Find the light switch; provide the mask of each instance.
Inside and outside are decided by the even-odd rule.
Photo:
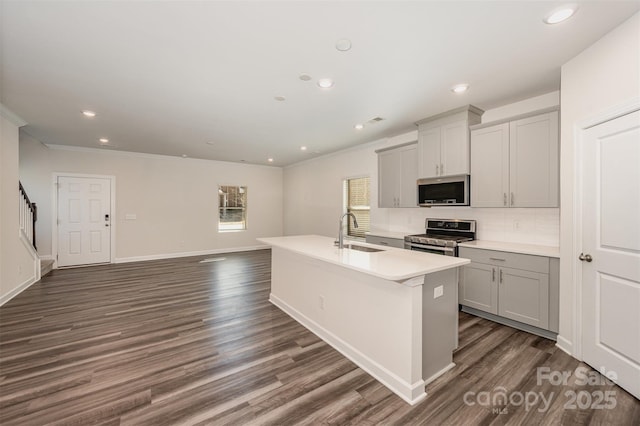
[[[135,214],[125,214],[125,220],[135,220],[137,219],[137,215]]]
[[[434,299],[438,298],[442,296],[443,296],[443,286],[441,285],[434,288]]]

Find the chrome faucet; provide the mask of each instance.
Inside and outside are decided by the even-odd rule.
[[[343,226],[343,219],[347,216],[351,216],[353,219],[355,229],[356,228],[358,228],[358,224],[355,216],[353,213],[347,212],[342,215],[339,222],[339,230],[338,239],[335,243],[338,247],[340,249],[344,248]]]

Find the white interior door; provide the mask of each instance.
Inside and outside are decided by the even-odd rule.
[[[582,299],[583,359],[594,368],[615,374],[618,384],[636,397],[640,399],[640,112],[635,112],[590,128],[585,133],[583,149],[582,182],[583,252],[580,256],[582,263]]]
[[[58,266],[71,266],[110,262],[111,256],[111,210],[111,180],[106,178],[70,177],[60,176],[57,181],[58,199]]]

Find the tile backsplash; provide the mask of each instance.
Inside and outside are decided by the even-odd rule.
[[[435,207],[431,208],[405,208],[387,209],[373,208],[371,212],[371,224],[372,230],[379,230],[400,232],[409,234],[424,232],[425,218],[460,219],[473,219],[477,221],[477,239],[483,240],[533,244],[551,246],[559,246],[559,208],[481,208],[459,207]]]

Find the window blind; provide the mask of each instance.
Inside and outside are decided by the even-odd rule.
[[[359,178],[346,179],[344,182],[344,203],[346,212],[354,214],[359,225],[358,229],[353,226],[353,220],[346,221],[347,235],[352,237],[365,238],[365,233],[370,230],[370,177],[361,177]]]

